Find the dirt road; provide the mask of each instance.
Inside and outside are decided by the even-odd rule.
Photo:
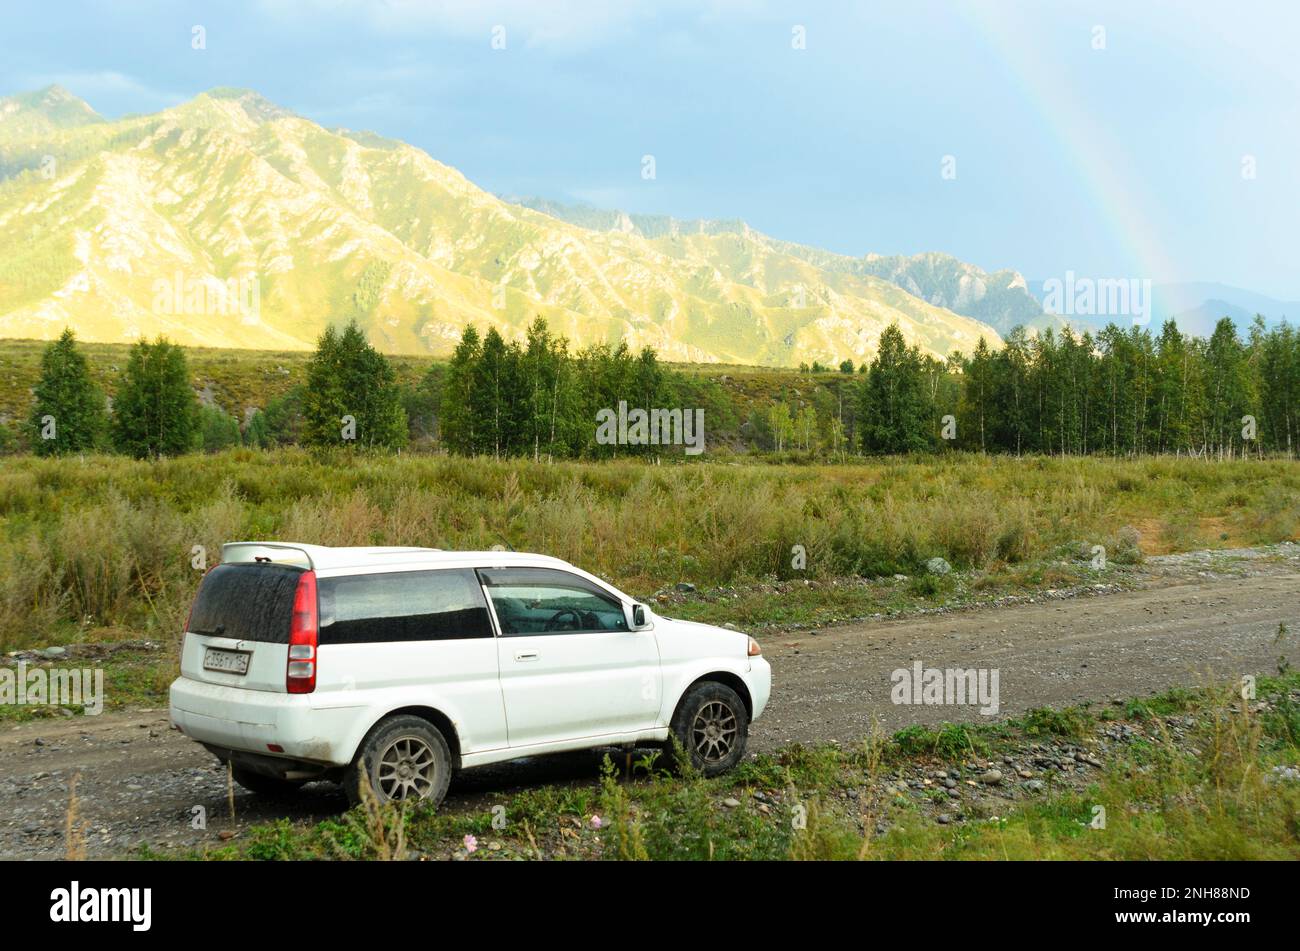
[[[999,671],[999,716],[1015,715],[1033,707],[1133,697],[1216,678],[1272,672],[1280,654],[1300,664],[1300,574],[1291,563],[1231,577],[1168,578],[1144,590],[977,609],[768,638],[764,649],[774,668],[774,697],[765,716],[753,726],[752,749],[765,750],[795,741],[855,743],[867,733],[874,718],[889,732],[913,723],[984,719],[974,706],[897,706],[890,701],[891,672],[919,661],[927,668],[985,668]],[[223,836],[275,817],[320,818],[338,814],[346,804],[335,788],[317,783],[290,805],[267,803],[234,788],[235,819],[231,819],[225,772],[200,747],[168,729],[166,710],[158,709],[28,723],[0,730],[0,858],[61,857],[71,778],[77,773],[80,817],[88,823],[87,852],[93,857],[125,854],[141,846],[220,845]],[[581,753],[464,774],[453,785],[447,808],[476,810],[501,791],[523,785],[593,777],[595,758]],[[206,817],[206,829],[194,829],[196,808]],[[1295,633],[1277,640],[1283,622]]]

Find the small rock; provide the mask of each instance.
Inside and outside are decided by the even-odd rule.
[[[925,565],[927,573],[934,575],[941,576],[947,575],[952,571],[951,567],[947,561],[940,557],[935,557],[928,560]]]
[[[981,784],[990,785],[995,785],[1000,784],[1003,780],[1003,775],[1001,771],[996,769],[991,769],[979,776],[978,779]]]
[[[729,797],[723,800],[723,805],[728,808],[736,808],[741,805],[740,801],[732,797]]]

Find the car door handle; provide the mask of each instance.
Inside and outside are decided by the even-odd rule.
[[[515,660],[519,662],[534,661],[539,659],[539,652],[535,650],[530,651],[524,651],[516,652],[515,656]]]

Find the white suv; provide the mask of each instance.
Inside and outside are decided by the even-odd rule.
[[[333,548],[303,544],[246,542],[224,545],[222,561],[203,578],[186,624],[180,676],[170,687],[172,725],[232,766],[235,781],[255,792],[275,795],[316,779],[341,781],[354,801],[360,796],[362,769],[379,799],[443,799],[454,771],[531,755],[605,746],[678,742],[701,772],[713,776],[734,766],[744,754],[749,723],[764,710],[770,693],[771,671],[754,638],[731,630],[661,617],[601,580],[556,558],[513,552],[448,552],[424,548]]]

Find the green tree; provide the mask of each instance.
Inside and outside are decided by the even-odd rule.
[[[214,406],[201,406],[198,416],[199,442],[203,451],[212,452],[241,445],[242,441],[237,419]]]
[[[551,336],[545,318],[537,317],[529,328],[522,356],[520,385],[526,401],[521,413],[524,421],[523,448],[537,460],[544,454],[549,457],[554,455],[566,432],[560,418],[568,409],[567,363],[567,341]]]
[[[786,444],[793,439],[795,428],[789,405],[784,402],[772,403],[767,412],[767,421],[772,437],[774,451],[781,452],[786,448]]]
[[[869,452],[898,453],[929,448],[932,442],[931,425],[933,410],[925,385],[925,364],[917,347],[908,347],[897,324],[892,324],[882,332],[877,353],[871,363],[860,393],[860,427],[864,450]]]
[[[1297,411],[1300,407],[1300,337],[1286,321],[1266,333],[1259,317],[1252,331],[1252,348],[1259,351],[1256,362],[1260,404],[1262,417],[1260,421],[1262,434],[1266,435],[1269,448],[1293,455],[1297,436]]]
[[[995,406],[996,390],[995,380],[996,370],[996,361],[984,338],[980,336],[972,356],[964,362],[961,407],[961,423],[969,444],[984,452],[989,448],[996,426]]]
[[[244,435],[245,444],[251,447],[262,449],[268,448],[273,444],[266,414],[263,410],[256,410],[249,420]]]
[[[1154,436],[1153,448],[1159,452],[1178,452],[1189,451],[1194,430],[1190,414],[1195,354],[1173,319],[1168,319],[1163,325],[1157,342],[1155,380],[1152,402]]]
[[[132,348],[113,406],[112,427],[113,442],[119,450],[139,458],[186,453],[195,448],[198,438],[198,403],[191,384],[187,362],[183,350],[160,336],[152,345],[143,339]]]
[[[809,404],[801,406],[793,422],[794,438],[800,447],[806,452],[810,452],[815,448],[815,441],[817,433],[817,415],[813,406]]]
[[[507,344],[496,328],[490,328],[484,338],[482,349],[474,369],[470,405],[476,432],[475,451],[499,457],[510,454],[523,444],[521,424],[526,407],[521,385],[520,365],[521,353],[517,344]]]
[[[1205,399],[1204,430],[1208,437],[1210,448],[1221,456],[1231,456],[1240,443],[1241,420],[1252,402],[1253,395],[1246,354],[1232,321],[1227,317],[1219,320],[1212,335],[1205,345]]]
[[[41,362],[41,376],[33,390],[34,400],[29,421],[29,440],[37,455],[51,455],[92,450],[102,446],[107,430],[107,414],[104,394],[91,381],[86,360],[77,346],[72,329],[65,329],[60,338],[44,349]]]
[[[394,371],[389,361],[369,344],[355,321],[350,321],[340,334],[331,326],[319,337],[317,349],[307,366],[307,381],[303,396],[303,440],[306,445],[325,447],[342,445],[369,448],[400,448],[407,443],[407,421]]]
[[[256,415],[263,419],[258,428],[265,427],[266,446],[276,446],[297,445],[301,440],[303,425],[302,409],[304,386],[298,385],[268,403],[264,411]]]
[[[443,444],[449,451],[461,454],[473,454],[477,448],[476,428],[471,402],[476,367],[481,354],[479,334],[473,325],[467,325],[448,366],[441,404],[441,436]]]
[[[1035,432],[1031,417],[1032,403],[1030,398],[1031,352],[1026,331],[1023,326],[1016,326],[1006,337],[1003,349],[997,354],[993,380],[995,392],[993,400],[997,408],[995,427],[995,440],[1000,448],[1018,455],[1030,448]]]

